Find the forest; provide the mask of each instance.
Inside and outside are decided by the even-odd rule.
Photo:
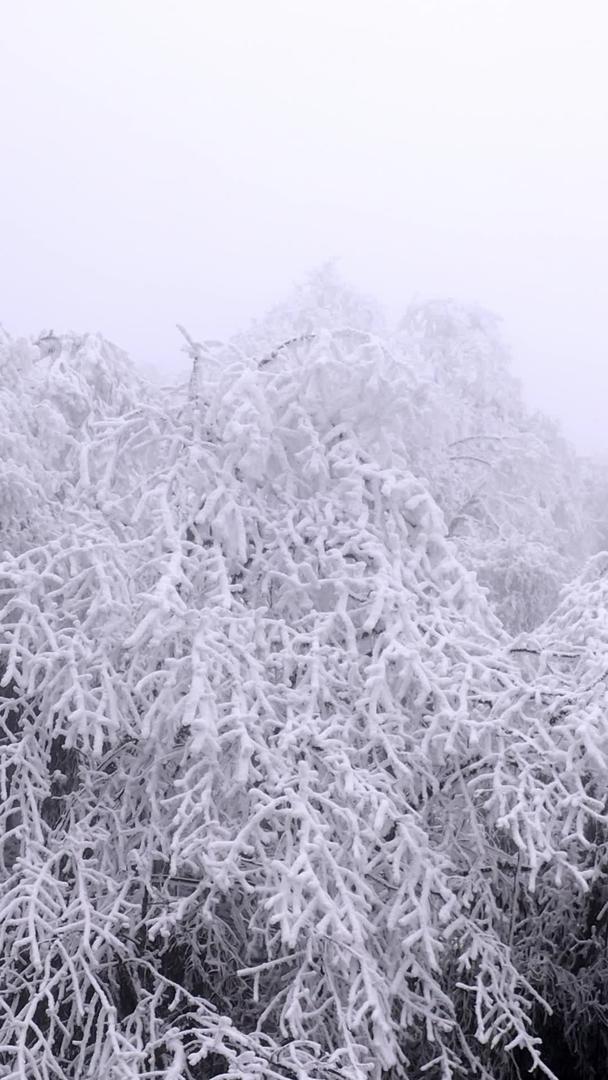
[[[8,1080],[443,1080],[600,1079],[608,1056],[608,475],[604,464],[577,455],[552,420],[527,408],[496,318],[450,300],[411,304],[396,326],[324,268],[266,316],[228,341],[196,340],[193,328],[180,328],[185,377],[154,383],[101,335],[45,332],[25,340],[0,331],[0,1076]]]

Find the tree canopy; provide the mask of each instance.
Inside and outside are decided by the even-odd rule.
[[[444,302],[411,308],[395,333],[328,272],[232,343],[185,341],[191,372],[186,385],[161,389],[145,384],[123,354],[98,336],[42,334],[37,343],[2,338],[1,347],[0,773],[2,836],[0,859],[0,1061],[5,1077],[189,1080],[214,1076],[300,1080],[474,1076],[498,1080],[529,1068],[565,1079],[555,1056],[555,1031],[572,1075],[591,1075],[605,1048],[606,809],[606,555],[584,562],[602,543],[601,487],[548,421],[526,412],[495,325],[485,314]],[[586,1063],[580,1017],[593,1035],[596,1057]]]

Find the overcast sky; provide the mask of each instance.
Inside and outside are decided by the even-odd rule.
[[[395,316],[415,297],[450,296],[484,305],[502,315],[529,401],[560,417],[568,434],[583,450],[608,449],[608,13],[604,0],[20,0],[0,7],[0,321],[12,333],[99,329],[136,357],[167,368],[181,361],[176,320],[197,336],[226,336],[282,298],[297,279],[331,256],[350,283],[377,296]]]

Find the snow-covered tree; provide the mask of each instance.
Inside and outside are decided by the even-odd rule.
[[[43,334],[35,344],[22,339],[14,341],[2,330],[0,339],[0,548],[15,553],[48,539],[58,530],[65,531],[64,504],[78,492],[88,495],[88,480],[83,458],[92,424],[106,416],[118,417],[121,411],[138,400],[145,391],[125,355],[95,334],[86,336]]]
[[[210,1076],[315,1079],[477,1075],[498,1080],[516,1063],[546,1071],[539,1037],[550,989],[544,957],[555,957],[567,908],[574,913],[598,878],[591,831],[608,825],[598,786],[607,764],[603,713],[593,698],[563,696],[553,651],[510,642],[447,532],[443,515],[424,482],[412,474],[412,431],[430,391],[406,355],[366,329],[319,326],[306,342],[276,341],[274,350],[189,342],[193,371],[188,390],[152,393],[99,339],[62,339],[35,363],[30,346],[8,344],[8,356],[27,359],[2,408],[19,434],[27,479],[54,496],[40,509],[23,495],[24,541],[7,529],[0,572],[0,772],[2,843],[0,906],[0,1063],[5,1077],[189,1080]],[[48,404],[49,428],[32,426],[40,402]]]
[[[508,356],[496,319],[484,311],[445,301],[414,305],[401,322],[393,348],[403,351],[417,377],[427,408],[416,410],[423,424],[409,426],[410,451],[418,475],[423,475],[446,517],[449,534],[455,540],[461,561],[476,571],[504,625],[513,632],[529,630],[542,621],[556,605],[561,585],[578,571],[586,558],[602,546],[599,523],[589,511],[587,469],[548,418],[525,410],[518,381],[509,373]]]
[[[541,873],[534,894],[519,893],[515,941],[517,951],[537,991],[552,1002],[552,1015],[541,1020],[546,1048],[546,1059],[559,1075],[599,1078],[604,1075],[608,1040],[606,1005],[608,901],[608,847],[606,777],[608,746],[608,725],[606,721],[606,679],[608,675],[608,556],[605,552],[590,560],[583,573],[564,590],[560,604],[544,624],[512,644],[511,653],[517,656],[527,683],[536,687],[540,699],[546,703],[547,721],[560,756],[552,757],[553,783],[559,788],[564,770],[577,769],[580,787],[596,805],[586,819],[573,807],[569,817],[569,843],[589,886],[581,891],[573,880],[560,879],[558,889],[552,874]]]
[[[599,516],[592,511],[593,493],[600,494],[603,472],[596,479],[564,440],[556,425],[541,415],[525,410],[518,381],[510,374],[508,353],[497,320],[485,311],[443,300],[411,305],[394,334],[387,334],[384,321],[372,302],[344,287],[331,264],[312,276],[290,299],[233,341],[233,349],[258,356],[262,365],[271,364],[285,352],[302,363],[316,334],[324,330],[341,333],[351,346],[369,333],[394,364],[386,365],[387,377],[408,381],[408,395],[402,395],[402,436],[410,470],[424,482],[442,510],[461,559],[487,589],[494,609],[511,632],[531,629],[548,615],[556,604],[562,583],[576,574],[587,557],[602,547],[604,507]]]
[[[272,308],[262,319],[254,321],[249,328],[236,336],[234,342],[247,355],[267,356],[278,347],[289,345],[304,345],[324,331],[356,331],[367,334],[386,335],[386,321],[379,305],[370,296],[365,296],[348,286],[339,275],[335,262],[330,262],[324,264],[294,288],[286,300]]]

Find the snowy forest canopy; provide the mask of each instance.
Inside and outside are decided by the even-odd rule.
[[[602,467],[577,455],[550,420],[527,411],[494,320],[484,312],[443,301],[417,305],[390,331],[376,308],[324,270],[258,324],[228,342],[184,340],[191,372],[184,386],[155,387],[100,336],[45,333],[35,341],[0,336],[0,613],[0,781],[2,828],[0,854],[0,1075],[12,1079],[197,1080],[215,1076],[246,1080],[399,1080],[541,1076],[603,1078],[608,1048],[607,716],[608,480]]]

